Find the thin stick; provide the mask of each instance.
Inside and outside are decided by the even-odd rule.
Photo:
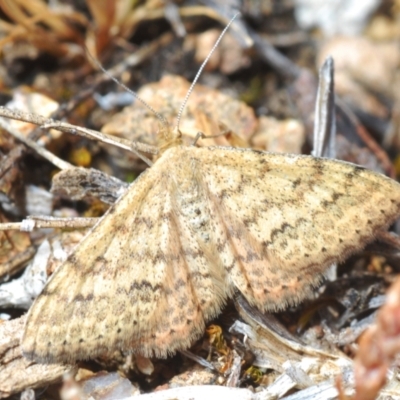
[[[41,156],[49,161],[58,168],[62,170],[68,169],[73,167],[73,165],[59,158],[49,151],[39,145],[34,141],[26,137],[18,130],[10,125],[9,122],[3,119],[0,119],[0,126],[4,129],[8,131],[12,136],[37,152]]]
[[[400,249],[400,236],[395,234],[394,232],[382,231],[378,231],[377,234],[377,238],[378,240],[394,247],[398,249]]]
[[[139,157],[150,166],[152,165],[151,160],[139,153],[139,151],[150,154],[158,154],[158,150],[156,147],[138,142],[131,141],[126,139],[118,138],[93,130],[63,122],[47,118],[37,114],[28,113],[16,110],[11,110],[4,107],[0,107],[0,116],[32,123],[40,126],[43,128],[53,128],[67,133],[78,134],[83,137],[93,140],[98,140],[104,143],[110,144],[132,152]]]
[[[78,229],[94,227],[95,223],[99,221],[99,218],[82,218],[78,217],[68,218],[43,217],[37,216],[29,216],[28,218],[21,221],[22,222],[4,223],[0,223],[0,231],[11,230],[17,230],[29,232],[34,229],[47,228],[61,228]]]
[[[180,350],[179,352],[186,357],[209,369],[213,371],[216,371],[216,369],[210,362],[203,358],[187,350]]]
[[[291,80],[295,80],[299,76],[301,69],[288,58],[281,53],[277,50],[270,43],[249,27],[247,27],[248,32],[250,36],[254,43],[254,48],[265,61],[275,69],[278,73]]]

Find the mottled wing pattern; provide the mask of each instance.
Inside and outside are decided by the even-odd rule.
[[[201,334],[207,321],[217,314],[228,297],[238,290],[253,304],[264,310],[277,310],[296,303],[310,294],[313,287],[319,284],[328,266],[358,250],[374,238],[374,233],[390,224],[400,212],[400,185],[384,176],[353,165],[326,159],[225,148],[202,148],[177,146],[167,150],[153,166],[135,182],[85,238],[70,257],[54,274],[29,312],[22,344],[24,354],[31,358],[44,361],[71,361],[88,358],[119,349],[136,351],[148,356],[162,356],[187,347]]]
[[[207,270],[214,268],[196,253],[196,245],[189,251],[186,245],[195,244],[195,239],[186,237],[185,220],[174,209],[176,200],[169,172],[171,165],[159,163],[144,174],[137,180],[82,241],[68,259],[53,275],[46,286],[29,311],[22,343],[23,352],[29,358],[44,362],[67,361],[90,358],[119,349],[135,350],[145,355],[165,356],[179,348],[185,348],[203,332],[205,320],[217,313],[226,297],[223,272]]]
[[[248,150],[221,148],[191,148],[191,155],[201,169],[202,179],[209,192],[209,201],[216,229],[214,235],[221,238],[219,242],[219,253],[229,277],[229,284],[240,290],[249,302],[264,310],[278,310],[297,303],[311,293],[311,289],[319,284],[328,267],[333,263],[344,259],[370,242],[378,231],[385,228],[396,219],[400,211],[400,184],[382,175],[352,164],[333,160],[286,154],[271,154]]]

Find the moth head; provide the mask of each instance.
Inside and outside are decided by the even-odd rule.
[[[165,126],[164,124],[161,124],[160,130],[158,132],[159,154],[158,152],[157,157],[158,158],[168,149],[173,147],[182,145],[182,133],[177,125],[174,129],[171,129],[170,125]]]

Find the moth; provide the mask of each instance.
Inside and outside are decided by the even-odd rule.
[[[82,241],[63,265],[56,270],[28,313],[22,344],[24,356],[41,361],[72,361],[94,357],[118,349],[139,352],[146,356],[164,357],[188,346],[201,335],[207,322],[219,313],[226,300],[239,290],[251,304],[264,311],[276,311],[298,303],[311,294],[314,288],[320,284],[328,267],[363,248],[376,234],[394,221],[400,210],[400,185],[387,177],[349,163],[308,156],[268,153],[251,150],[217,147],[200,148],[183,146],[177,142],[162,154],[158,160],[134,182]]]
[[[149,356],[163,357],[190,346],[203,332],[206,323],[218,314],[228,298],[239,292],[253,305],[264,311],[277,311],[298,303],[310,295],[323,279],[329,266],[360,250],[393,222],[400,213],[400,185],[387,177],[346,162],[308,156],[269,153],[248,149],[186,146],[182,144],[179,131],[174,131],[168,144],[162,147],[158,158],[126,191],[90,231],[68,258],[54,273],[28,312],[22,343],[23,355],[40,362],[72,362],[95,357],[119,349]]]

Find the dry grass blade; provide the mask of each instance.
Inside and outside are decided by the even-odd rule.
[[[334,89],[334,72],[333,59],[329,57],[324,63],[320,70],[319,77],[319,84],[316,103],[313,143],[313,150],[312,154],[319,157],[324,156],[331,158],[336,158],[336,152],[335,148],[336,142],[335,100]]]
[[[34,44],[37,48],[62,57],[71,54],[71,48],[65,43],[59,42],[62,40],[68,40],[80,43],[82,39],[79,31],[70,27],[65,21],[63,15],[59,15],[50,10],[42,1],[34,0],[29,2],[5,0],[0,2],[0,6],[8,17],[17,24],[8,30],[8,35],[0,41],[0,47],[11,41],[27,40]],[[77,13],[72,13],[67,16],[81,25],[87,23],[86,19],[81,15]]]

